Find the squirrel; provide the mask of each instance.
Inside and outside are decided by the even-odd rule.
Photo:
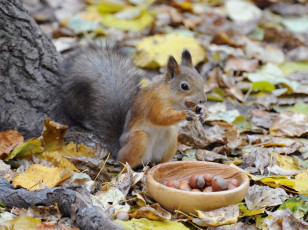
[[[206,100],[204,89],[204,81],[192,64],[192,58],[188,49],[182,52],[181,64],[179,65],[173,56],[169,56],[164,77],[160,80],[142,88],[139,84],[145,72],[136,67],[129,55],[117,48],[92,44],[79,50],[65,61],[61,69],[62,75],[62,107],[72,120],[91,130],[98,135],[106,146],[112,157],[123,163],[127,163],[133,168],[149,162],[155,163],[168,162],[176,154],[178,133],[175,124],[184,120],[194,120],[201,119],[205,112],[198,104],[204,104]]]

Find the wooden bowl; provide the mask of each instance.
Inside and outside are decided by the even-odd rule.
[[[176,210],[180,210],[186,213],[196,213],[195,210],[207,211],[216,209],[241,202],[247,193],[249,186],[249,179],[246,174],[233,167],[221,164],[202,161],[179,161],[175,162],[170,162],[157,165],[150,170],[147,175],[147,189],[151,196],[166,209],[172,212]],[[183,179],[187,180],[192,175],[197,173],[200,174],[210,173],[217,176],[219,175],[226,179],[235,178],[240,182],[240,186],[232,190],[208,193],[183,191],[178,189],[165,186],[166,182],[171,179]]]

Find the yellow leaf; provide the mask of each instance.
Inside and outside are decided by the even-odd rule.
[[[307,171],[300,173],[294,178],[296,179],[284,179],[277,177],[269,177],[261,179],[259,180],[263,183],[272,187],[279,187],[284,186],[295,190],[299,193],[303,195],[308,195],[308,188]]]
[[[308,61],[304,61],[302,62],[286,62],[282,63],[279,67],[284,73],[285,75],[289,75],[291,73],[296,71],[300,71],[307,72],[308,70]]]
[[[295,177],[296,180],[308,180],[308,169],[305,170],[297,174]]]
[[[42,139],[44,143],[44,151],[51,151],[59,149],[64,145],[64,136],[68,128],[68,126],[63,125],[53,121],[49,119],[45,119],[44,122],[44,127],[42,135]]]
[[[147,27],[151,24],[154,18],[152,14],[146,11],[145,11],[140,14],[140,16],[132,19],[122,19],[115,16],[117,15],[111,14],[105,14],[101,15],[102,20],[102,24],[107,27],[136,32],[138,32]]]
[[[40,159],[44,159],[50,162],[53,162],[53,165],[62,169],[64,169],[68,168],[72,170],[72,171],[79,172],[79,171],[75,166],[75,165],[65,158],[57,151],[53,151],[51,152],[45,152],[40,155],[42,156],[39,156]]]
[[[134,218],[128,221],[123,221],[117,220],[115,221],[119,223],[127,230],[148,230],[152,229],[159,230],[167,230],[165,229],[172,230],[186,230],[190,229],[186,227],[181,223],[174,221],[164,220],[166,221],[159,221],[149,220],[144,218],[138,219],[134,219]]]
[[[73,142],[70,142],[62,148],[60,152],[63,156],[80,157],[84,156],[89,157],[94,157],[95,155],[96,149],[89,147],[83,144],[77,144]]]
[[[22,157],[33,154],[43,152],[43,148],[41,144],[41,140],[34,138],[20,145],[11,152],[9,156],[5,159],[6,161],[12,159],[16,157]]]
[[[205,227],[206,226],[212,226],[214,227],[222,225],[233,224],[237,222],[239,215],[239,206],[237,205],[231,205],[226,207],[225,207],[211,211],[204,212],[202,211],[197,210],[198,216],[200,218],[194,218],[193,221],[197,225]]]
[[[136,47],[136,52],[134,55],[134,60],[137,66],[141,67],[152,68],[157,68],[161,66],[165,66],[167,62],[169,55],[173,55],[179,62],[180,60],[182,51],[185,49],[189,50],[192,56],[193,64],[196,65],[205,59],[205,51],[202,46],[198,43],[196,39],[192,37],[188,37],[178,34],[168,34],[166,35],[157,35],[146,37],[141,40]]]
[[[260,214],[264,213],[265,212],[265,208],[263,208],[255,210],[254,209],[250,210],[244,205],[246,204],[240,203],[239,205],[240,217],[254,216]]]
[[[293,158],[289,156],[285,156],[278,154],[276,154],[276,159],[278,163],[278,166],[283,169],[288,170],[297,170],[301,169],[296,165],[296,163]]]
[[[16,187],[22,187],[27,189],[31,191],[40,189],[45,186],[46,188],[46,186],[50,188],[54,187],[60,183],[61,182],[69,178],[73,175],[73,172],[69,169],[62,169],[54,167],[49,167],[43,166],[36,164],[34,164],[29,167],[25,172],[15,177],[13,181],[13,186]]]
[[[41,223],[41,221],[42,220],[38,219],[28,216],[20,216],[6,222],[5,224],[7,228],[7,229],[11,229],[30,230],[35,230],[37,225]]]

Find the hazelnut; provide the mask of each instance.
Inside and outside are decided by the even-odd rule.
[[[211,186],[212,181],[214,177],[213,174],[209,173],[206,173],[203,177],[207,186]]]
[[[238,180],[234,178],[230,179],[227,181],[232,184],[236,187],[238,187],[240,185]]]
[[[196,188],[203,188],[205,184],[204,178],[200,175],[199,174],[195,174],[191,176],[189,180],[189,185],[190,183],[191,187]]]
[[[191,189],[191,188],[187,181],[181,181],[183,182],[180,181],[178,188],[179,189],[185,191],[190,191]]]
[[[166,185],[167,187],[178,188],[179,184],[180,183],[176,180],[171,180],[167,181]]]
[[[209,186],[207,187],[202,191],[205,192],[213,192],[212,186]]]
[[[215,177],[214,177],[212,181],[212,185],[213,191],[223,191],[228,189],[228,187],[229,183],[223,178],[221,176],[217,176]]]
[[[236,188],[236,186],[234,184],[230,183],[229,182],[228,189],[229,190],[231,190]]]

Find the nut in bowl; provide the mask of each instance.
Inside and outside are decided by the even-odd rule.
[[[173,212],[176,210],[180,210],[186,213],[195,213],[195,210],[207,211],[216,209],[241,202],[247,193],[249,186],[249,179],[246,174],[235,168],[225,165],[216,163],[200,161],[179,161],[177,162],[170,162],[157,165],[150,170],[147,175],[147,189],[151,196],[166,209]],[[194,174],[203,175],[212,174],[215,178],[219,176],[228,181],[235,179],[238,183],[238,186],[236,186],[230,190],[211,192],[198,192],[183,190],[181,190],[175,187],[169,187],[165,185],[169,181],[188,181]]]

